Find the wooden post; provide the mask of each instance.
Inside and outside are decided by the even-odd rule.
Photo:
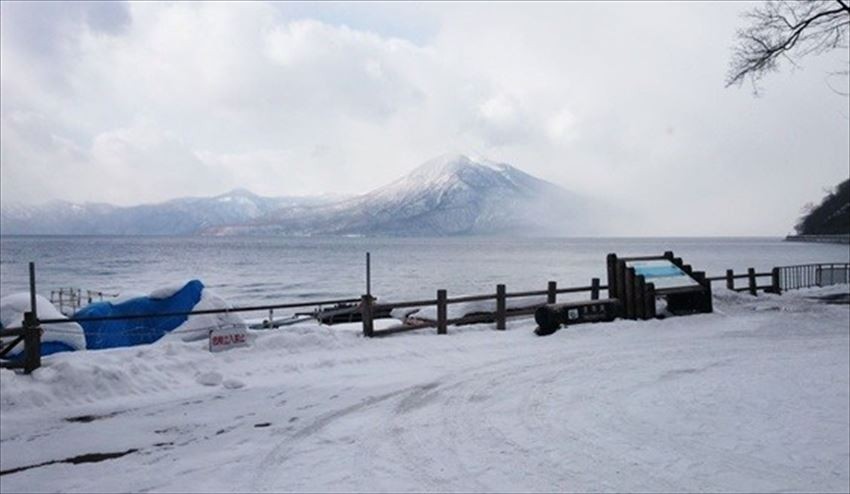
[[[683,267],[683,262],[682,258],[678,257],[671,259],[671,261],[672,263],[681,268]]]
[[[366,294],[371,296],[371,273],[370,256],[370,252],[366,252]]]
[[[692,275],[693,271],[693,269],[691,265],[687,264],[680,267],[686,273],[689,275]]]
[[[675,257],[673,251],[665,251],[662,256],[668,260],[672,261],[674,258]]]
[[[447,292],[444,288],[437,290],[437,334],[447,334]]]
[[[635,285],[634,291],[635,299],[635,304],[634,306],[635,310],[634,314],[636,319],[646,319],[645,312],[645,302],[644,298],[645,294],[645,279],[643,275],[638,275],[634,277]]]
[[[36,321],[38,316],[37,311],[36,289],[35,268],[35,263],[30,261],[28,265],[29,277],[29,283],[30,309],[31,314],[32,312],[32,316]]]
[[[599,298],[600,284],[600,280],[597,278],[592,278],[591,283],[591,300],[598,300]]]
[[[39,326],[37,316],[32,312],[27,312],[24,314],[23,327],[25,332],[24,337],[25,348],[24,349],[24,372],[28,374],[41,366],[41,329]]]
[[[625,313],[626,295],[625,283],[626,277],[626,268],[625,261],[618,259],[616,267],[616,297],[622,302]]]
[[[547,288],[547,304],[555,304],[557,300],[557,281],[549,281]]]
[[[732,290],[734,290],[734,271],[731,269],[727,269],[726,272],[726,283],[727,289]]]
[[[63,307],[63,301],[64,295],[63,290],[64,289],[60,288],[59,293],[59,311],[64,314]]]
[[[625,319],[634,319],[635,315],[635,308],[634,281],[635,273],[634,268],[628,267],[625,271],[624,296],[623,302],[625,309]]]
[[[656,317],[656,301],[655,288],[654,283],[646,283],[645,288],[644,302],[645,304],[645,312],[646,319],[652,319]]]
[[[771,278],[772,292],[779,295],[781,294],[780,273],[780,268],[774,267],[771,272]]]
[[[496,301],[496,330],[506,330],[506,286],[503,284],[497,284],[496,291],[497,296]]]
[[[757,286],[755,274],[755,268],[748,268],[748,275],[749,291],[751,295],[757,295]]]
[[[606,258],[607,272],[608,298],[617,298],[617,279],[616,275],[617,265],[617,256],[613,253],[609,253]]]
[[[373,317],[372,298],[369,294],[361,296],[361,312],[363,327],[363,333],[364,337],[372,337],[374,333]]]
[[[694,271],[692,277],[705,289],[704,291],[702,301],[702,311],[705,313],[709,313],[713,312],[713,302],[711,294],[711,282],[707,278],[705,271]]]

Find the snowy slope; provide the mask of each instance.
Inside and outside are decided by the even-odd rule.
[[[5,471],[85,454],[134,451],[120,458],[96,463],[55,463],[3,475],[0,491],[129,492],[435,491],[500,492],[576,491],[657,492],[725,491],[748,492],[789,491],[846,492],[850,481],[850,316],[847,305],[827,305],[808,297],[848,291],[847,286],[755,297],[718,290],[714,314],[642,322],[628,321],[571,327],[545,338],[534,337],[530,320],[509,320],[508,331],[498,332],[485,325],[449,329],[449,336],[437,336],[431,330],[374,340],[361,339],[356,332],[309,325],[258,334],[251,348],[210,355],[199,342],[164,341],[147,347],[50,356],[30,378],[0,370],[0,470]]]
[[[483,160],[475,160],[463,155],[445,155],[424,163],[402,178],[368,193],[339,203],[303,210],[278,210],[248,224],[212,229],[211,234],[345,234],[424,235],[493,234],[588,234],[589,210],[575,195],[555,185],[532,176],[510,165]]]
[[[125,207],[91,203],[79,204],[62,201],[54,201],[41,205],[4,204],[0,212],[0,231],[4,234],[66,234],[89,235],[105,234],[114,235],[171,235],[192,234],[204,229],[221,225],[247,222],[280,208],[291,208],[324,203],[328,198],[288,197],[261,197],[243,189],[236,189],[225,194],[212,197],[180,198],[162,203]]]

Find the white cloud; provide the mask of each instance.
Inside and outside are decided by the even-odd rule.
[[[730,46],[743,4],[403,4],[315,5],[240,3],[138,3],[102,8],[96,4],[4,4],[0,5],[0,98],[2,201],[29,201],[54,198],[135,203],[183,195],[207,195],[242,186],[264,194],[357,193],[390,181],[425,159],[448,151],[476,154],[507,162],[602,201],[627,202],[638,218],[625,224],[620,234],[781,233],[790,228],[801,204],[818,198],[821,188],[848,176],[848,119],[836,108],[847,104],[822,81],[836,57],[811,59],[805,70],[779,74],[766,81],[766,97],[754,100],[746,90],[722,88]]]

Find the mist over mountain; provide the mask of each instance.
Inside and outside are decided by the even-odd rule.
[[[65,201],[55,201],[33,206],[16,204],[4,205],[0,211],[0,233],[5,235],[20,234],[83,235],[190,235],[214,226],[247,222],[281,208],[295,209],[320,204],[332,199],[311,197],[262,197],[243,189],[236,189],[227,193],[212,197],[177,198],[163,203],[123,207],[100,203],[73,203]]]
[[[339,200],[324,198],[266,198],[241,190],[210,198],[182,198],[159,204],[128,207],[118,207],[105,204],[76,204],[55,202],[40,206],[4,206],[0,226],[3,234],[90,234],[163,235],[190,234],[217,235],[360,235],[421,236],[466,235],[582,235],[598,233],[591,211],[590,201],[551,183],[532,176],[511,165],[459,155],[444,155],[424,163],[400,179],[360,196]]]
[[[584,203],[576,195],[558,186],[530,175],[510,165],[486,160],[475,160],[463,155],[444,155],[426,162],[398,180],[363,195],[339,202],[299,211],[281,209],[245,224],[210,229],[204,233],[217,235],[254,234],[330,235],[381,235],[418,236],[515,234],[526,235],[569,235],[588,231],[587,223],[580,213]]]

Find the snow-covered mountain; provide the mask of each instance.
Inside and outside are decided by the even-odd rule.
[[[320,198],[283,197],[272,198],[259,196],[242,189],[236,189],[227,193],[212,197],[178,198],[164,203],[122,207],[99,203],[88,203],[78,204],[65,201],[56,201],[34,206],[16,204],[4,205],[0,210],[0,233],[8,234],[143,235],[179,235],[192,234],[220,225],[245,223],[281,208],[292,208],[318,205],[328,200]]]
[[[158,204],[123,207],[91,203],[79,204],[57,201],[38,206],[4,205],[0,212],[0,234],[148,235],[360,235],[434,236],[471,234],[574,235],[596,233],[588,229],[588,203],[567,190],[535,177],[507,164],[473,159],[463,155],[445,155],[424,163],[400,179],[363,195],[340,200],[332,197],[260,197],[241,188],[219,196],[203,198],[181,198]]]
[[[575,234],[588,231],[578,212],[582,203],[575,195],[551,183],[541,180],[507,164],[483,160],[475,160],[463,155],[445,155],[424,163],[402,178],[366,194],[333,204],[301,209],[280,209],[244,225],[233,225],[208,229],[205,233],[222,235],[249,234],[326,235],[403,235],[407,236],[485,234]]]

